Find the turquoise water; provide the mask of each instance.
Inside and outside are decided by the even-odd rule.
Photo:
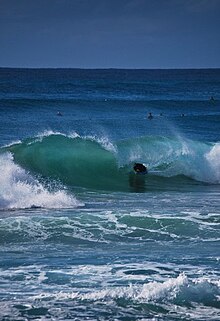
[[[206,320],[220,320],[220,252],[219,247],[220,227],[220,143],[219,139],[220,123],[220,70],[56,70],[0,69],[0,243],[1,260],[0,265],[0,320]],[[135,175],[132,169],[134,162],[144,162],[150,172],[146,175]],[[146,117],[150,111],[154,116],[151,121]]]

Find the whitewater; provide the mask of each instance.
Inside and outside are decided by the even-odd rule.
[[[92,70],[69,69],[12,69],[0,68],[0,255],[0,320],[156,320],[208,320],[217,321],[220,317],[220,215],[220,142],[219,138],[220,122],[220,73],[219,69],[207,70]],[[136,175],[132,169],[135,162],[144,163],[148,169],[148,175]],[[150,111],[154,119],[146,118]]]

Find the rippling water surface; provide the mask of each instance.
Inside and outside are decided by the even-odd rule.
[[[0,69],[0,235],[0,316],[1,320],[191,320],[220,320],[220,249],[220,184],[220,98],[219,94],[220,70],[50,70]],[[144,163],[150,172],[146,175],[135,175],[132,168],[135,161]],[[154,116],[151,121],[146,117],[150,111]]]

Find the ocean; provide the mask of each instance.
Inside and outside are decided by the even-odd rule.
[[[220,113],[220,69],[187,70],[53,69],[20,69],[0,68],[0,297],[0,320],[98,320],[131,321],[160,320],[215,321],[220,320]],[[135,162],[145,164],[149,170],[147,175],[134,174],[133,168]],[[154,116],[148,120],[149,112]]]

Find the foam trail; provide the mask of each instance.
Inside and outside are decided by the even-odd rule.
[[[0,166],[1,170],[0,183],[0,209],[28,208],[34,207],[57,208],[65,208],[74,207],[78,206],[82,204],[72,196],[68,195],[65,191],[59,190],[54,192],[50,192],[41,184],[24,170],[13,162],[12,156],[9,152],[0,156]]]
[[[128,300],[132,300],[138,302],[157,302],[164,299],[171,300],[176,297],[176,295],[182,291],[184,287],[188,287],[189,280],[185,274],[181,274],[176,278],[171,278],[161,283],[159,282],[152,282],[146,283],[142,285],[133,285],[117,287],[111,287],[91,292],[85,293],[81,292],[58,292],[55,294],[56,299],[62,300],[71,299],[87,300],[96,301],[102,300],[104,301],[113,300],[121,298]],[[51,293],[46,292],[35,296],[34,299],[46,299],[51,297]]]
[[[188,306],[194,303],[193,314],[197,313],[200,314],[201,309],[206,309],[210,314],[210,309],[211,307],[213,318],[210,320],[217,320],[215,317],[217,310],[219,298],[219,283],[213,280],[195,279],[190,279],[183,273],[182,273],[175,278],[170,278],[162,282],[157,281],[146,283],[142,285],[131,284],[128,286],[124,286],[108,287],[104,289],[89,291],[85,288],[80,291],[59,291],[55,292],[41,291],[31,298],[35,301],[47,301],[51,299],[55,301],[79,300],[80,302],[84,301],[85,303],[92,302],[104,302],[107,304],[111,305],[111,302],[121,299],[125,302],[129,302],[129,305],[132,306],[132,302],[136,304],[150,304],[156,307],[166,304],[175,317],[177,307],[178,309],[178,316],[185,315],[188,310]],[[205,320],[199,318],[195,320]]]
[[[131,285],[128,287],[119,288],[104,290],[97,292],[82,295],[80,299],[87,300],[94,300],[101,299],[106,298],[104,299],[111,298],[111,299],[122,298],[131,299],[137,301],[149,302],[150,301],[156,301],[162,298],[175,296],[175,294],[179,292],[182,286],[187,285],[188,281],[187,277],[183,274],[175,278],[170,279],[164,282],[165,283],[152,282],[144,284],[142,287],[133,285]]]

